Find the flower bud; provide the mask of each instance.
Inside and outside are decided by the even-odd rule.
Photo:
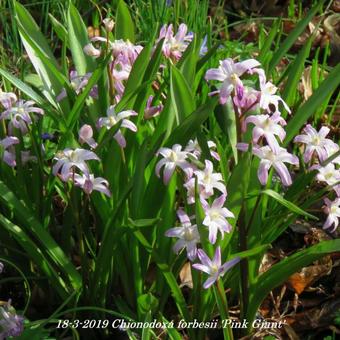
[[[103,23],[107,32],[111,32],[113,29],[115,24],[113,20],[114,19],[109,18],[105,18],[103,21]]]
[[[85,54],[90,55],[88,56],[92,56],[96,58],[100,56],[101,52],[100,50],[95,48],[91,43],[90,43],[86,45],[83,50]]]

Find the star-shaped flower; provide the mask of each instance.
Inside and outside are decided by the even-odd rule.
[[[193,264],[193,268],[204,272],[208,274],[209,278],[204,282],[203,286],[206,290],[208,288],[221,277],[229,270],[240,261],[240,258],[238,257],[226,262],[221,266],[221,251],[220,247],[217,247],[215,254],[213,259],[211,260],[203,250],[199,249],[197,253],[201,264]]]

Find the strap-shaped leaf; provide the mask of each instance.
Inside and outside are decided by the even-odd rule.
[[[298,252],[282,260],[278,263],[274,265],[267,271],[263,274],[259,276],[255,285],[251,287],[251,290],[249,308],[247,314],[247,319],[250,325],[261,303],[270,292],[272,290],[287,280],[289,276],[290,276],[304,267],[330,253],[339,251],[340,247],[340,239],[325,241],[301,251]]]
[[[135,41],[134,24],[129,11],[128,7],[124,1],[123,0],[119,0],[117,8],[116,22],[115,29],[116,39],[130,40],[133,44]]]

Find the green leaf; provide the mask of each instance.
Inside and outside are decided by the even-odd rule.
[[[278,263],[274,265],[268,270],[266,272],[259,276],[255,284],[250,289],[250,299],[249,308],[247,312],[247,319],[251,325],[255,317],[255,315],[261,303],[270,292],[272,290],[287,280],[289,276],[290,276],[304,267],[330,253],[339,251],[340,247],[340,239],[334,239],[336,240],[325,241],[301,251],[298,252],[282,260]]]
[[[183,121],[179,126],[174,129],[166,143],[166,145],[171,146],[177,143],[182,145],[186,145],[186,144],[199,128],[201,125],[209,116],[213,111],[215,106],[217,103],[218,98],[214,97],[207,101],[207,103],[201,106],[187,117]]]
[[[278,20],[275,20],[269,32],[268,36],[267,36],[263,45],[261,49],[259,54],[258,59],[262,64],[266,61],[268,57],[268,53],[270,50],[272,44],[278,32],[279,28],[281,24],[281,20],[280,19],[276,19]]]
[[[228,209],[232,211],[235,217],[235,218],[230,220],[231,224],[235,226],[244,201],[246,196],[247,190],[249,183],[250,174],[251,166],[251,155],[249,151],[242,155],[238,163],[234,168],[231,175],[227,185],[227,189],[228,195],[227,205]]]
[[[67,118],[67,125],[70,131],[71,130],[72,130],[79,118],[82,109],[85,104],[86,99],[88,96],[93,86],[95,85],[106,70],[107,65],[111,59],[111,55],[108,55],[98,66],[91,76],[86,86],[80,95],[78,95],[73,107]]]
[[[23,230],[23,229],[13,223],[1,214],[0,215],[0,224],[7,230],[9,234],[13,236],[18,243],[25,251],[28,256],[33,262],[47,277],[50,283],[57,291],[61,298],[65,299],[69,294],[66,288],[66,284],[63,280],[61,276],[56,272],[50,262],[28,235]]]
[[[313,34],[305,44],[300,51],[293,62],[290,65],[290,69],[288,73],[287,85],[286,85],[284,90],[282,94],[282,98],[284,99],[288,106],[293,105],[295,98],[299,81],[300,81],[302,73],[305,68],[305,62],[310,52],[311,46],[315,36]]]
[[[123,0],[119,0],[117,8],[115,31],[116,38],[117,40],[119,39],[128,40],[134,43],[135,41],[134,24],[129,11],[128,7],[124,1]]]
[[[95,64],[93,58],[85,54],[83,50],[84,46],[88,44],[89,42],[87,31],[86,27],[78,11],[71,1],[67,13],[67,18],[68,34],[73,61],[77,71],[78,75],[84,75],[88,72],[94,70]]]
[[[297,135],[300,129],[317,110],[330,95],[334,91],[339,87],[340,83],[340,64],[338,64],[329,74],[328,76],[320,85],[308,100],[300,106],[293,116],[289,121],[286,128],[286,136],[284,142],[284,146],[287,146],[290,141]]]
[[[63,112],[67,112],[69,109],[67,100],[63,100],[62,103],[57,103],[56,98],[64,88],[68,88],[68,81],[59,70],[58,64],[46,40],[32,17],[26,9],[19,3],[15,2],[15,16],[21,38],[28,55],[36,71],[40,77],[44,85],[44,94],[52,105],[62,108]]]
[[[125,93],[129,93],[133,91],[139,86],[141,85],[146,70],[149,64],[151,52],[153,47],[152,42],[149,43],[149,44],[145,46],[139,55],[134,63],[128,79],[125,86]]]
[[[29,209],[20,201],[16,197],[2,181],[0,181],[0,201],[12,211],[20,222],[22,227],[28,234],[32,233],[39,242],[39,249],[42,249],[47,254],[57,267],[60,272],[67,277],[74,289],[79,289],[81,286],[81,279],[73,264],[70,261],[62,250],[46,230],[42,226]]]
[[[291,31],[283,43],[279,47],[273,56],[269,65],[268,72],[269,76],[272,73],[275,67],[280,61],[285,54],[286,54],[296,41],[303,32],[312,19],[321,8],[325,0],[321,0],[313,7],[312,7],[303,19],[299,21],[295,28]]]
[[[229,144],[232,148],[234,159],[237,164],[238,158],[238,152],[236,147],[237,141],[237,129],[235,117],[235,113],[231,103],[229,102],[224,105],[217,105],[214,111],[216,119],[222,131],[227,135],[229,140]]]
[[[68,33],[66,29],[53,15],[49,13],[50,14],[48,14],[52,24],[52,26],[59,39],[67,44],[68,47],[69,45]]]
[[[270,189],[267,189],[262,191],[259,193],[265,194],[273,198],[282,205],[289,209],[291,211],[297,214],[310,218],[314,220],[318,220],[318,218],[306,212],[297,206],[293,203],[287,200],[282,196],[278,193]]]
[[[195,103],[193,95],[191,90],[187,82],[182,74],[175,66],[171,65],[170,73],[171,75],[170,85],[172,101],[176,116],[178,124],[181,124],[185,118],[195,110]]]
[[[17,88],[38,104],[38,105],[43,106],[46,104],[46,101],[37,93],[29,86],[19,79],[13,75],[4,70],[0,68],[0,74],[7,79]]]

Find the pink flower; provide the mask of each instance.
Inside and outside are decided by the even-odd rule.
[[[211,206],[209,205],[207,201],[201,198],[202,205],[205,212],[205,217],[203,221],[203,225],[207,226],[209,229],[209,240],[212,245],[216,243],[217,236],[218,230],[222,234],[222,240],[224,236],[224,232],[230,233],[232,228],[226,218],[234,218],[234,214],[230,211],[227,208],[223,207],[227,196],[223,193],[220,197],[214,200]]]
[[[208,274],[209,278],[204,282],[203,286],[206,290],[208,288],[221,277],[229,270],[241,260],[237,257],[221,265],[221,251],[220,247],[217,247],[215,254],[213,259],[211,260],[203,250],[199,249],[197,253],[201,264],[193,264],[193,268],[204,272]]]
[[[333,201],[331,201],[327,198],[323,199],[326,205],[325,210],[324,208],[326,214],[328,214],[328,216],[323,226],[324,229],[329,229],[333,224],[334,226],[330,232],[334,232],[338,226],[339,222],[340,214],[340,196]]]
[[[211,69],[206,72],[205,79],[208,80],[216,80],[224,83],[219,90],[215,92],[220,94],[220,103],[224,105],[234,89],[234,91],[239,97],[243,97],[244,86],[240,78],[243,74],[255,67],[260,65],[260,63],[254,59],[249,59],[241,62],[235,63],[232,59],[228,58],[220,62],[220,66],[216,69]]]
[[[173,149],[163,147],[158,151],[164,158],[159,161],[156,165],[156,175],[160,178],[160,169],[164,166],[163,176],[163,180],[164,184],[168,184],[177,166],[181,168],[185,173],[192,166],[186,160],[188,153],[182,150],[182,145],[176,144],[171,148]]]
[[[75,185],[76,185],[82,188],[86,194],[90,195],[94,189],[95,190],[103,193],[109,197],[111,196],[110,190],[108,188],[108,181],[101,177],[94,178],[94,174],[85,175],[83,174],[82,176],[78,174],[75,174],[74,179]]]
[[[88,144],[92,149],[96,148],[97,144],[93,138],[93,131],[91,126],[87,124],[86,124],[82,126],[78,133],[79,135],[79,141],[82,145],[84,143]]]
[[[109,41],[109,48],[112,53],[113,57],[116,58],[120,55],[127,57],[131,65],[132,64],[133,64],[136,59],[143,48],[142,46],[132,44],[129,40],[125,41],[120,39],[120,40]],[[97,36],[98,37],[94,37],[90,40],[93,42],[100,42],[105,44],[107,43],[107,39],[103,37]]]
[[[252,88],[245,86],[243,89],[243,91],[239,91],[236,96],[233,97],[234,105],[246,112],[251,108],[256,106],[254,105],[259,101],[260,93],[260,92],[255,90]]]
[[[7,164],[12,167],[16,166],[15,155],[14,150],[13,152],[6,150],[9,148],[13,145],[15,144],[19,144],[19,140],[17,137],[13,137],[9,136],[11,137],[5,137],[4,139],[0,140],[0,146],[4,149],[3,154],[3,161]]]
[[[88,167],[86,163],[87,160],[100,160],[96,154],[90,151],[83,149],[78,148],[74,150],[68,148],[63,151],[58,153],[54,158],[57,162],[53,167],[53,174],[56,176],[61,169],[61,179],[66,182],[72,175],[71,168],[75,167],[79,169],[87,175],[89,175],[89,171]]]
[[[188,27],[184,24],[180,24],[179,29],[178,27],[178,31],[175,36],[173,30],[173,25],[171,24],[169,25],[165,25],[161,28],[159,37],[156,43],[157,43],[164,38],[163,48],[162,48],[164,56],[171,59],[175,60],[179,60],[189,44],[193,38],[193,34],[191,33],[187,34]]]
[[[157,106],[152,106],[153,96],[149,96],[146,107],[144,111],[144,119],[149,119],[158,115],[163,109],[164,108],[162,104],[156,105]]]
[[[262,185],[266,185],[268,178],[268,172],[271,167],[274,167],[280,178],[284,186],[288,186],[292,184],[292,180],[289,171],[284,163],[287,163],[296,165],[300,164],[298,158],[294,155],[288,153],[286,149],[279,147],[278,151],[274,152],[269,146],[265,146],[260,148],[253,146],[253,153],[261,159],[258,171],[258,177]]]
[[[137,129],[135,124],[127,119],[129,117],[139,115],[135,111],[131,110],[122,111],[117,114],[115,111],[115,106],[113,105],[108,108],[107,113],[107,117],[99,118],[98,123],[98,127],[104,127],[104,126],[108,129],[112,128],[115,125],[121,121],[121,127],[126,128],[136,133]],[[126,148],[126,141],[120,129],[119,129],[114,136],[114,137],[118,143],[122,148]]]
[[[187,252],[187,256],[190,261],[192,261],[196,258],[197,250],[197,245],[200,241],[200,236],[196,225],[192,225],[188,216],[183,210],[178,210],[177,213],[179,219],[181,223],[181,227],[177,227],[169,229],[165,234],[168,237],[177,237],[179,240],[175,244],[173,248],[174,251],[177,255],[181,249],[186,248]]]
[[[281,142],[284,140],[286,134],[284,130],[281,125],[285,125],[286,123],[282,117],[278,113],[271,116],[267,115],[252,115],[247,117],[245,121],[246,124],[251,123],[255,125],[252,132],[253,137],[253,141],[256,145],[260,137],[264,137],[272,150],[278,152],[280,147],[277,140],[275,136],[278,136]]]
[[[304,129],[305,134],[299,135],[294,138],[294,142],[304,143],[306,146],[304,154],[304,160],[306,163],[310,161],[315,151],[318,156],[320,161],[322,162],[327,159],[328,155],[328,148],[332,148],[337,147],[333,144],[336,144],[331,140],[326,138],[330,130],[328,127],[322,126],[318,133],[309,123]]]

